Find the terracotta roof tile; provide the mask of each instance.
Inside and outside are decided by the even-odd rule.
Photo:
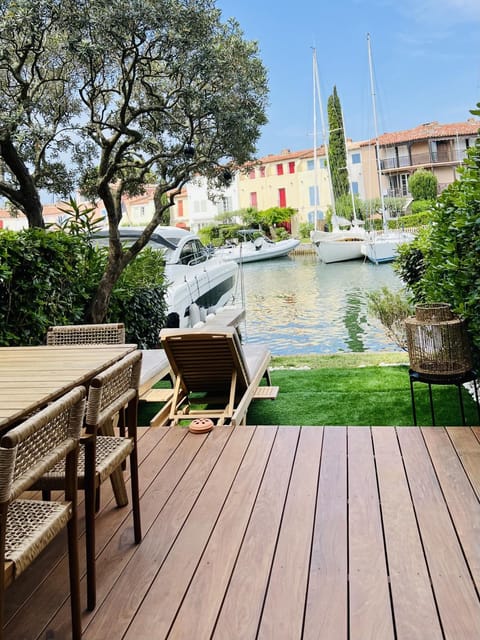
[[[466,122],[462,122],[449,124],[441,124],[437,122],[424,123],[414,128],[397,132],[380,134],[378,139],[381,146],[385,146],[419,140],[446,138],[451,138],[456,136],[475,135],[479,134],[480,125],[480,121],[472,118]],[[368,146],[373,144],[374,139],[362,143],[362,146]]]

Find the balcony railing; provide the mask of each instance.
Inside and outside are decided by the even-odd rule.
[[[380,164],[382,170],[386,170],[400,168],[410,166],[421,166],[433,164],[441,164],[451,162],[462,162],[466,155],[465,151],[460,151],[443,150],[435,152],[418,154],[407,155],[391,158],[381,159]]]

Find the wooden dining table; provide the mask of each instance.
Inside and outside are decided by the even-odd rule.
[[[136,344],[117,344],[113,345],[36,346],[0,347],[0,433],[23,419],[31,413],[43,407],[78,385],[87,385],[95,376],[137,348]]]

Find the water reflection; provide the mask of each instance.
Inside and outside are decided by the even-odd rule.
[[[401,283],[389,264],[379,265],[358,261],[325,265],[312,256],[301,256],[247,264],[242,267],[245,304],[247,311],[247,320],[243,332],[248,342],[267,342],[273,353],[278,355],[316,353],[354,352],[388,350],[397,350],[396,346],[387,339],[381,325],[367,313],[366,292],[386,286],[392,289],[400,289]]]

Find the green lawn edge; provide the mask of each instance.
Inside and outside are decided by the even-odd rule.
[[[379,352],[365,352],[357,353],[353,352],[330,354],[318,354],[283,356],[273,355],[271,361],[270,368],[308,368],[312,369],[329,368],[354,368],[372,366],[405,365],[409,364],[408,354],[403,351],[390,352],[386,351]]]

